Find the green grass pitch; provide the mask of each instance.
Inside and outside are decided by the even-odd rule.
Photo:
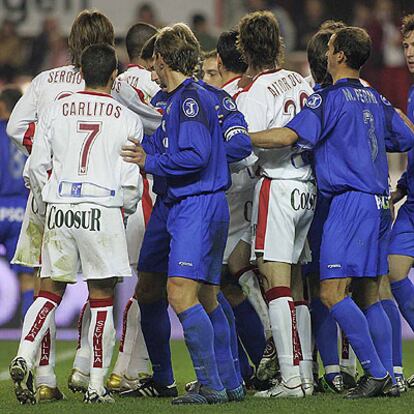
[[[57,363],[58,383],[68,399],[63,402],[33,406],[21,406],[15,399],[11,382],[6,376],[8,363],[15,354],[17,347],[17,342],[13,341],[0,342],[0,414],[29,413],[54,414],[120,413],[125,414],[142,413],[146,414],[181,413],[195,414],[210,413],[265,414],[300,413],[304,414],[317,413],[345,413],[349,414],[358,413],[364,414],[373,413],[401,413],[408,414],[414,412],[414,390],[407,393],[400,398],[394,399],[379,398],[361,401],[345,401],[342,397],[337,395],[319,394],[315,396],[299,400],[290,400],[272,399],[268,400],[256,399],[250,396],[243,403],[230,403],[218,406],[199,406],[173,407],[168,399],[126,399],[116,398],[116,404],[110,405],[89,406],[82,403],[82,396],[78,394],[74,395],[67,389],[66,382],[72,363],[71,350],[75,350],[75,344],[71,342],[58,342],[57,349],[58,359],[65,358]],[[191,365],[184,343],[180,341],[174,341],[172,347],[175,374],[181,393],[185,383],[193,378],[193,373]],[[414,341],[405,341],[404,346],[404,362],[406,376],[414,372]]]

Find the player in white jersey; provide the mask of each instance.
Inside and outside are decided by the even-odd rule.
[[[293,267],[308,258],[305,249],[306,238],[313,216],[316,193],[311,166],[302,155],[289,148],[278,151],[268,151],[256,150],[262,177],[256,186],[253,207],[252,259],[256,259],[261,274],[265,276],[266,293],[273,336],[276,345],[282,379],[279,385],[256,395],[263,397],[302,397],[313,392],[312,359],[310,343],[310,314],[306,306],[295,307],[291,290]],[[301,109],[312,90],[301,75],[281,68],[282,48],[278,22],[271,12],[255,12],[244,17],[240,23],[239,45],[248,65],[247,74],[253,77],[253,82],[239,96],[238,104],[241,111],[245,116],[251,132],[268,129],[275,125],[284,125]],[[309,349],[301,353],[300,343],[309,344]],[[305,329],[299,329],[301,321]]]
[[[112,89],[112,96],[117,100],[141,116],[146,134],[151,135],[160,124],[161,114],[150,105],[150,101],[160,89],[156,82],[151,80],[151,72],[144,67],[149,64],[142,56],[142,49],[146,42],[157,33],[157,28],[145,23],[137,23],[130,28],[126,36],[126,47],[130,63],[126,71],[118,76]],[[149,358],[140,323],[140,309],[135,294],[127,302],[123,315],[123,328],[117,361],[113,370],[107,381],[107,386],[109,390],[114,392],[123,391],[136,387],[139,381],[149,375]],[[146,225],[150,216],[155,198],[152,188],[152,176],[144,176],[144,191],[142,199],[138,204],[137,210],[128,220],[126,230],[131,269],[135,274],[137,267],[139,254]]]
[[[114,44],[114,32],[112,24],[106,16],[99,12],[85,10],[77,16],[72,26],[68,41],[72,64],[40,73],[33,81],[12,112],[7,128],[7,132],[11,139],[26,153],[30,153],[36,125],[46,106],[58,99],[84,89],[84,82],[79,69],[82,50],[88,45],[101,42]],[[40,260],[41,246],[44,228],[44,218],[38,214],[38,209],[31,193],[28,201],[24,219],[13,263],[18,263],[33,267],[40,267]],[[44,363],[36,369],[37,401],[51,401],[64,398],[56,384],[56,377],[54,373],[55,353],[55,328],[53,320],[50,332],[47,331],[40,357]],[[35,296],[39,292],[35,285]]]
[[[113,319],[113,296],[117,278],[131,276],[128,259],[122,209],[127,214],[133,213],[143,190],[138,168],[126,164],[120,157],[121,146],[131,137],[141,140],[143,136],[143,127],[140,118],[112,98],[109,94],[117,72],[117,60],[114,48],[107,44],[96,44],[88,47],[82,54],[81,67],[85,82],[85,90],[71,95],[52,104],[45,109],[38,123],[29,171],[30,184],[41,215],[45,215],[45,230],[42,247],[42,258],[41,283],[39,295],[28,311],[24,321],[21,340],[17,356],[10,364],[10,374],[15,386],[16,395],[21,402],[34,402],[34,394],[29,381],[37,352],[43,335],[49,327],[51,319],[62,298],[67,283],[76,283],[78,270],[82,267],[83,277],[88,283],[91,320],[89,329],[90,359],[90,382],[83,401],[90,403],[114,401],[104,386],[104,379],[110,364],[115,340],[115,331]]]

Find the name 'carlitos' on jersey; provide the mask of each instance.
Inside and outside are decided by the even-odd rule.
[[[299,137],[297,145],[302,148],[313,149],[319,191],[327,197],[347,191],[356,191],[379,195],[388,195],[388,168],[386,151],[404,152],[412,147],[412,133],[388,101],[372,88],[364,87],[358,79],[340,79],[335,85],[328,87],[309,97],[303,110],[286,126],[296,132]],[[359,112],[359,117],[354,116]]]

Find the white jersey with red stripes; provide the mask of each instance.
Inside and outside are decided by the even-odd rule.
[[[238,85],[241,78],[241,75],[239,75],[229,80],[224,84],[222,85],[222,89],[227,92],[230,96],[234,97],[241,89]]]
[[[40,206],[42,199],[45,203],[62,204],[94,203],[107,207],[124,207],[133,211],[139,195],[138,190],[142,190],[138,166],[123,161],[120,155],[122,145],[128,142],[130,136],[142,141],[143,129],[140,118],[107,94],[90,91],[82,91],[63,98],[50,105],[42,114],[37,125],[29,171],[30,183],[36,201]],[[53,169],[48,180],[46,170]],[[129,190],[137,196],[129,197]],[[130,208],[131,202],[135,205]]]
[[[7,133],[17,146],[25,152],[25,154],[30,153],[34,134],[35,126],[43,110],[52,102],[61,98],[72,94],[85,88],[85,83],[78,68],[73,65],[68,65],[49,70],[42,72],[34,78],[26,91],[16,105],[13,110],[7,125]]]
[[[239,109],[246,118],[250,132],[255,132],[285,126],[301,109],[305,103],[307,98],[313,91],[309,85],[300,74],[283,69],[269,71],[265,71],[256,76],[252,83],[239,94],[236,101]],[[263,149],[255,148],[255,152],[259,159],[258,163],[264,176],[275,179],[291,179],[305,181],[313,178],[311,166],[303,160],[302,156],[290,147],[278,149]]]

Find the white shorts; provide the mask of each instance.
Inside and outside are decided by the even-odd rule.
[[[40,259],[41,255],[42,241],[44,230],[44,220],[46,219],[37,213],[38,209],[34,198],[31,192],[30,192],[27,203],[22,225],[14,256],[11,262],[14,264],[18,264],[29,267],[40,267],[41,265]]]
[[[121,209],[104,207],[96,204],[83,203],[81,204],[51,204],[47,206],[46,222],[42,250],[42,264],[41,277],[49,277],[56,281],[76,284],[77,274],[81,267],[84,280],[104,279],[114,277],[124,277],[131,276],[126,243],[126,238]]]
[[[253,205],[252,232],[252,261],[256,260],[256,253],[262,253],[264,260],[294,264],[305,263],[310,260],[309,249],[305,249],[307,236],[313,218],[316,201],[316,186],[310,181],[305,182],[293,180],[283,180],[271,179],[263,177],[256,185]]]

